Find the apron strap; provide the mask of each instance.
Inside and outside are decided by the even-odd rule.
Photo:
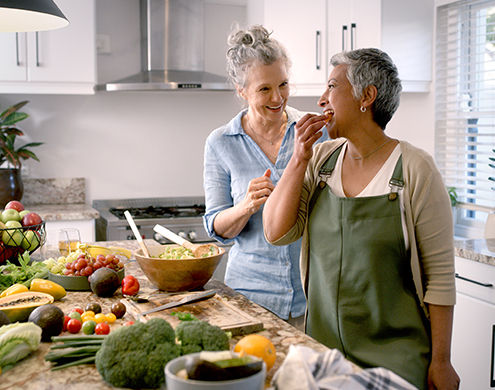
[[[390,192],[388,197],[390,201],[394,201],[398,196],[398,192],[404,187],[402,167],[402,155],[400,155],[395,167],[392,177],[389,182]]]
[[[308,211],[308,215],[310,215],[313,208],[321,192],[326,185],[325,178],[330,177],[333,171],[340,153],[344,144],[342,144],[332,152],[332,153],[327,159],[321,167],[318,175],[320,180],[317,186],[314,191],[309,203]]]

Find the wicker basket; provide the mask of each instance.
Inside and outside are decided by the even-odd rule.
[[[18,256],[28,250],[30,254],[39,248],[43,246],[46,241],[46,234],[45,223],[44,221],[40,224],[27,227],[14,228],[0,229],[0,265],[5,263],[8,259],[11,263],[18,264]],[[28,233],[28,231],[34,231],[35,236],[34,240],[29,240],[29,236],[33,233]]]

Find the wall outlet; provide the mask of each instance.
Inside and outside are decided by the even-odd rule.
[[[97,34],[96,38],[96,42],[97,54],[110,54],[111,52],[111,44],[110,37],[109,35]]]

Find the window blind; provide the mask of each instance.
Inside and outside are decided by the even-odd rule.
[[[495,172],[495,0],[485,0],[471,1],[463,0],[438,7],[437,12],[436,50],[435,156],[447,186],[455,188],[461,202],[478,206],[485,210],[495,209]],[[485,218],[473,207],[465,216],[469,218],[478,219]]]

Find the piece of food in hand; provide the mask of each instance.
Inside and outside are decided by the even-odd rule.
[[[326,117],[325,122],[326,124],[330,122],[330,121],[333,117],[334,113],[333,111],[327,111],[323,113]]]

